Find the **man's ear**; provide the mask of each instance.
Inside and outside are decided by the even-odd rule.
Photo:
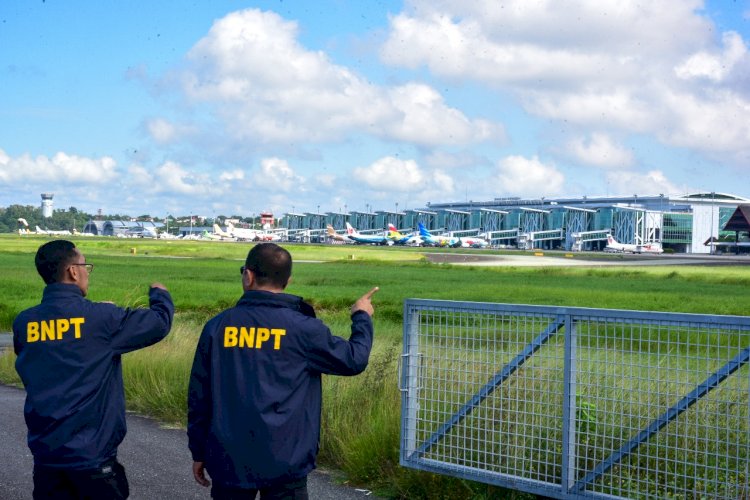
[[[243,290],[250,290],[254,286],[255,282],[255,276],[253,272],[248,269],[246,269],[242,276]]]
[[[79,272],[79,268],[84,266],[78,266],[68,265],[63,274],[64,281],[72,282],[74,283],[78,281],[79,277],[78,272]]]

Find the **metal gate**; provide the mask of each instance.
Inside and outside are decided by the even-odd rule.
[[[408,299],[404,309],[404,346],[399,377],[402,400],[400,461],[402,465],[556,498],[750,498],[748,467],[750,447],[750,317],[723,316]]]

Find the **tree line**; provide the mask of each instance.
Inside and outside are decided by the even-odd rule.
[[[147,214],[135,217],[125,214],[95,215],[80,210],[72,206],[67,209],[54,209],[51,217],[43,217],[41,207],[39,206],[14,204],[7,207],[0,207],[0,233],[17,232],[21,226],[18,219],[24,219],[28,224],[28,229],[33,232],[37,226],[45,230],[63,230],[83,232],[84,226],[91,220],[149,221],[166,223],[168,218],[168,225],[176,231],[179,226],[188,226],[192,216],[194,224],[211,225],[216,221],[222,222],[228,218],[235,219],[245,224],[252,225],[258,222],[258,217],[245,217],[237,215],[227,216],[221,215],[209,218],[194,215],[180,216],[169,216],[165,218],[153,217]]]

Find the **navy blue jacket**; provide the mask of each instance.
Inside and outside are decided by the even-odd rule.
[[[352,315],[351,335],[349,341],[333,335],[325,324],[316,318],[313,308],[294,295],[261,291],[247,291],[235,306],[217,315],[205,325],[198,344],[190,379],[188,401],[188,429],[189,445],[194,461],[203,462],[213,481],[218,485],[243,488],[261,488],[303,478],[315,467],[320,429],[321,397],[321,374],[356,375],[367,367],[373,336],[373,321],[365,311],[358,311]]]
[[[118,446],[126,435],[125,402],[121,363],[121,354],[154,344],[166,336],[171,327],[174,307],[168,291],[152,287],[149,292],[150,308],[124,309],[108,303],[97,303],[86,300],[77,285],[56,283],[45,286],[41,304],[21,312],[13,322],[14,348],[17,355],[16,367],[27,393],[24,412],[28,430],[28,442],[35,464],[73,469],[94,469],[108,459],[116,456]]]

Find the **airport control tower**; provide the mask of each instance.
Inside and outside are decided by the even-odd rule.
[[[53,193],[41,193],[41,205],[42,215],[44,218],[48,218],[52,216],[53,212]]]

